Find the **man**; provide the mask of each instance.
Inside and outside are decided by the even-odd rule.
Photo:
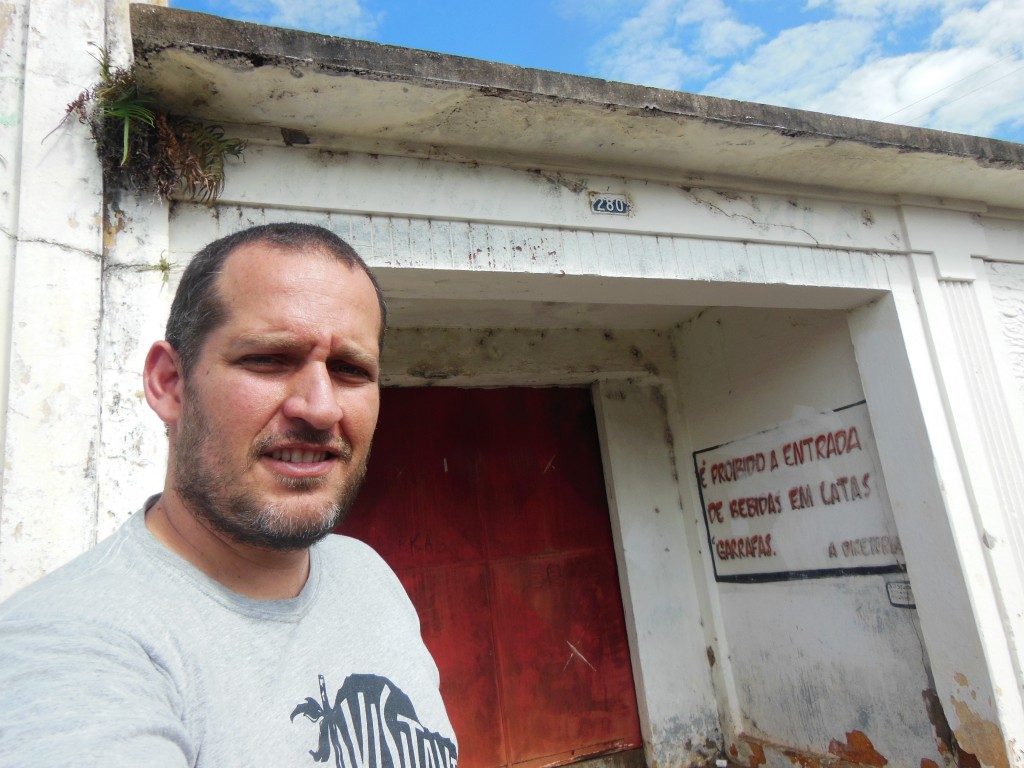
[[[379,406],[379,351],[387,317],[378,285],[352,247],[326,230],[302,224],[259,226],[216,241],[199,252],[184,273],[172,306],[165,339],[152,345],[144,367],[146,400],[166,426],[170,453],[164,490],[105,542],[0,606],[0,765],[153,766],[375,766],[447,768],[457,763],[455,739],[438,691],[437,670],[421,641],[415,612],[394,574],[367,546],[342,536],[328,536],[351,505],[365,471]]]

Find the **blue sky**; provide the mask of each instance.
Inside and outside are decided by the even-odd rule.
[[[172,0],[172,6],[247,20],[558,71],[707,94],[921,126],[1024,142],[1024,0],[659,0],[523,0],[504,2],[469,0]]]

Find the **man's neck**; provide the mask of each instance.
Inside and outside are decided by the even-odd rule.
[[[305,585],[309,574],[309,550],[280,552],[238,543],[191,513],[182,501],[173,491],[167,491],[146,513],[145,524],[156,539],[210,577],[234,592],[259,600],[287,599],[297,596]]]

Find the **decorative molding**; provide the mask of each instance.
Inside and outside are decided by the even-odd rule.
[[[976,276],[971,257],[984,255],[988,249],[984,233],[977,219],[977,214],[913,205],[902,205],[900,211],[904,228],[904,240],[911,252],[932,254],[939,279],[972,282]]]
[[[889,288],[885,262],[892,257],[866,251],[577,229],[504,225],[462,221],[226,205],[213,208],[176,203],[171,213],[171,259],[180,263],[212,239],[249,226],[276,221],[306,221],[327,227],[351,243],[372,267],[386,268],[615,277],[762,285],[816,286],[874,290]]]
[[[983,313],[974,286],[961,282],[940,280],[939,284],[949,317],[953,338],[967,388],[973,395],[969,400],[977,430],[992,477],[992,488],[1003,516],[1008,545],[1016,565],[1016,581],[1024,584],[1024,516],[1018,513],[1024,509],[1024,453],[1012,419],[1007,416],[1011,410],[992,349]],[[986,539],[986,546],[992,548],[999,543]],[[991,537],[989,531],[982,531],[983,538]]]

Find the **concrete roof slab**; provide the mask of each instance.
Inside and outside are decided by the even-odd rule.
[[[1024,145],[995,140],[607,81],[292,30],[272,28],[151,5],[133,5],[131,13],[135,52],[144,84],[158,93],[165,109],[211,121],[291,129],[308,134],[315,144],[350,140],[372,151],[434,156],[685,181],[707,176],[863,193],[920,196],[977,202],[989,207],[1024,208]]]

